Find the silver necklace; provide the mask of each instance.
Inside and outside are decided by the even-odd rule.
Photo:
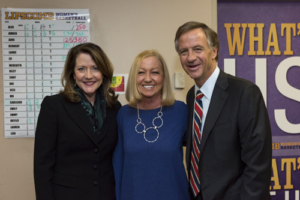
[[[163,117],[162,106],[159,112],[157,113],[157,117],[153,118],[152,123],[153,127],[148,127],[147,129],[144,123],[142,123],[142,119],[139,116],[139,109],[137,104],[137,112],[138,116],[137,121],[137,125],[135,127],[135,131],[140,134],[143,134],[144,138],[147,142],[152,143],[156,141],[159,137],[159,133],[158,128],[162,127],[163,123],[163,122],[162,115]],[[150,129],[154,129],[157,133],[157,137],[153,140],[148,140],[146,137],[146,132]],[[156,126],[155,124],[155,120],[156,120],[159,119],[161,123],[159,126]],[[137,129],[139,125],[141,125],[143,130],[142,131],[138,131]]]

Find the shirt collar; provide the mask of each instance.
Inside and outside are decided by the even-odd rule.
[[[208,100],[210,100],[212,95],[213,90],[219,74],[220,72],[220,70],[217,66],[212,74],[206,81],[202,86],[203,87],[199,88],[195,83],[195,95],[196,93],[199,89],[201,90],[201,91]]]

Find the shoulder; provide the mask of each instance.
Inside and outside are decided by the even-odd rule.
[[[171,106],[170,105],[170,109],[175,111],[178,112],[182,113],[187,111],[187,106],[184,102],[177,100],[176,100],[174,104]]]
[[[119,109],[119,110],[117,114],[118,121],[119,120],[126,119],[130,118],[130,113],[132,113],[133,108],[127,104],[123,106]]]
[[[179,107],[184,108],[188,106],[182,101],[176,100],[174,104],[175,107]]]
[[[47,118],[48,116],[46,115],[53,116],[61,112],[63,112],[63,103],[64,99],[63,98],[60,94],[55,94],[57,95],[48,96],[44,97],[44,98],[41,104],[40,109],[39,117],[42,116]],[[46,113],[48,114],[45,114]]]
[[[114,105],[113,103],[112,109],[116,111],[120,111],[119,110],[122,106],[120,102],[118,100]]]
[[[233,76],[229,74],[227,74],[223,72],[222,74],[223,74],[222,76],[226,77],[228,81],[229,89],[229,90],[234,91],[238,91],[242,92],[247,91],[259,92],[260,94],[260,90],[258,86],[252,82],[248,80],[241,78]]]
[[[47,96],[43,99],[52,100],[56,100],[63,99],[62,95],[60,94],[54,94],[56,95]]]
[[[243,87],[250,85],[254,85],[255,84],[250,81],[239,77],[233,76],[229,74],[227,74],[228,80],[230,84],[233,84],[238,86]]]
[[[174,104],[171,106],[163,108],[163,112],[165,117],[175,126],[174,122],[177,125],[181,124],[179,125],[185,124],[187,119],[188,109],[187,105],[184,102],[176,100]]]
[[[47,96],[43,99],[42,104],[49,104],[47,105],[52,104],[56,105],[58,104],[62,101],[64,101],[64,99],[62,95],[58,94],[55,95]]]
[[[232,86],[241,87],[241,88],[253,85],[255,85],[255,84],[248,80],[238,77],[228,74],[222,71],[220,71],[220,73],[219,78],[221,79],[225,77],[228,81],[229,85]]]
[[[126,113],[129,109],[133,108],[127,104],[123,106],[119,109],[119,113]]]
[[[109,107],[106,107],[106,112],[112,114],[111,116],[117,116],[118,113],[121,107],[122,107],[120,102],[118,100],[116,103]]]

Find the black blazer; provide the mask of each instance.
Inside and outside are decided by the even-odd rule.
[[[112,162],[112,154],[117,142],[117,123],[116,118],[117,112],[121,106],[119,102],[111,108],[106,108],[106,117],[99,136],[95,133],[85,111],[80,103],[70,103],[64,100],[60,94],[52,96],[46,96],[42,103],[36,130],[34,154],[34,175],[36,194],[37,200],[82,200],[86,199],[91,200],[111,200],[115,199],[115,183]]]
[[[203,129],[200,152],[199,169],[200,184],[202,195],[204,200],[270,200],[269,189],[271,176],[272,142],[270,125],[267,112],[262,95],[258,87],[251,82],[226,74],[221,70],[214,89]],[[187,101],[189,113],[187,132],[187,145],[186,158],[188,173],[190,170],[191,165],[190,163],[192,143],[192,134],[194,99],[194,87],[192,87],[187,94]]]

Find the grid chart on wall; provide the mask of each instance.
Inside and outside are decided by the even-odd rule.
[[[89,20],[89,9],[31,9],[1,8],[2,22],[2,41],[3,63],[3,81],[4,103],[4,130],[5,138],[34,137],[39,112],[41,103],[44,97],[58,93],[62,88],[60,79],[67,53],[69,49],[78,44],[90,41]]]

